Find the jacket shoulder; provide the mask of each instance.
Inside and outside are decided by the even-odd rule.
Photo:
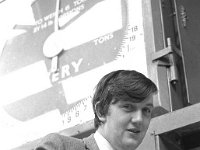
[[[84,150],[86,149],[83,141],[80,139],[75,138],[62,135],[56,133],[52,133],[48,135],[43,138],[40,139],[38,143],[37,142],[35,149],[33,150]]]

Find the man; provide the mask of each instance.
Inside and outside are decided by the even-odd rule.
[[[104,76],[98,83],[94,94],[92,103],[95,116],[94,123],[95,129],[96,127],[96,132],[88,137],[82,140],[64,136],[57,134],[51,134],[42,139],[35,150],[99,150],[135,150],[139,145],[142,141],[145,135],[150,123],[152,110],[153,110],[153,96],[157,91],[157,87],[151,80],[147,78],[142,74],[136,71],[132,70],[118,70],[110,73]]]

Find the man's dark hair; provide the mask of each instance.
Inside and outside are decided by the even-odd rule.
[[[95,128],[97,129],[102,122],[101,121],[98,117],[97,113],[102,116],[106,116],[108,112],[109,107],[114,97],[115,99],[115,103],[120,100],[120,97],[127,96],[134,99],[134,102],[137,103],[142,101],[146,98],[153,93],[157,92],[157,88],[155,84],[143,74],[138,72],[134,70],[118,70],[109,73],[102,78],[97,85],[95,91],[93,98],[92,105],[93,103],[93,108],[95,116],[94,121]]]

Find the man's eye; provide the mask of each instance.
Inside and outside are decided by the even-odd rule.
[[[152,111],[150,108],[144,108],[143,111],[145,114],[146,115],[150,115]]]
[[[126,111],[130,111],[134,110],[134,107],[131,105],[126,104],[128,105],[123,105],[123,107]]]

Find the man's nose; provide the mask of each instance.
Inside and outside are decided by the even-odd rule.
[[[133,113],[132,118],[132,122],[142,122],[143,120],[143,115],[142,110],[137,110],[137,111]]]

